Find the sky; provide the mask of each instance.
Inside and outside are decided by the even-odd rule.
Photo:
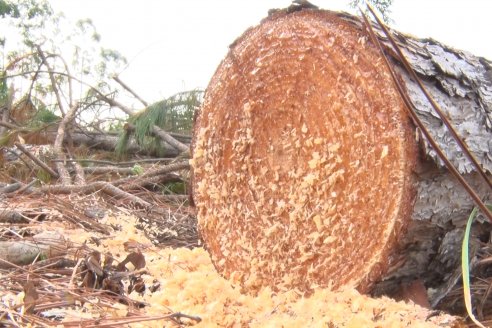
[[[216,68],[227,53],[229,45],[249,27],[257,24],[266,16],[269,9],[287,7],[292,2],[289,0],[154,0],[49,0],[55,12],[63,11],[67,18],[74,21],[85,18],[91,18],[102,38],[101,42],[106,47],[116,49],[129,60],[129,64],[122,72],[114,72],[148,102],[161,100],[178,92],[198,88],[205,89]],[[398,30],[420,37],[431,37],[455,48],[466,50],[472,53],[492,60],[492,18],[492,0],[394,0],[391,10],[392,26]],[[351,11],[348,6],[349,0],[312,0],[313,3],[325,9]]]

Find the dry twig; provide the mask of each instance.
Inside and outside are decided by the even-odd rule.
[[[17,142],[14,145],[21,151],[36,164],[49,174],[54,178],[58,178],[59,176],[58,174],[42,161],[35,156],[21,144]]]

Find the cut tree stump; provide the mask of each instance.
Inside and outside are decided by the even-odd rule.
[[[383,61],[382,55],[372,43],[359,18],[345,14],[319,10],[278,10],[235,41],[210,82],[195,125],[192,165],[194,169],[193,196],[197,209],[200,232],[217,270],[250,292],[268,286],[277,291],[292,289],[307,293],[318,287],[328,288],[355,287],[364,292],[377,289],[381,294],[404,282],[422,279],[426,287],[444,288],[446,275],[451,275],[459,265],[459,253],[445,252],[446,247],[460,247],[463,226],[474,205],[461,186],[442,168],[442,164],[409,120],[406,109]],[[491,62],[447,47],[433,40],[420,40],[392,31],[414,68],[488,173],[492,171],[492,93]],[[388,48],[388,52],[422,119],[450,159],[471,182],[486,201],[492,194],[479,179],[428,103]],[[425,276],[432,269],[434,276]],[[387,41],[379,31],[381,41]]]

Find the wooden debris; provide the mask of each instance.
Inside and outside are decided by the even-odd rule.
[[[32,263],[39,259],[47,259],[64,255],[67,247],[67,243],[63,237],[63,236],[55,232],[46,231],[32,237],[32,239],[9,241],[0,241],[0,269],[10,268]]]

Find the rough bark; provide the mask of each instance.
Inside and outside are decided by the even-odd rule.
[[[402,266],[389,273],[374,289],[375,294],[397,294],[401,285],[413,280],[422,280],[429,289],[430,303],[434,308],[459,280],[461,245],[465,223],[475,204],[465,190],[447,170],[427,140],[417,131],[423,154],[420,167],[417,172],[417,195],[412,216],[413,221],[401,243],[402,250],[399,255]],[[490,177],[492,172],[492,62],[465,51],[454,49],[432,39],[418,39],[395,31],[391,32],[404,54],[432,97],[439,105],[467,146]],[[479,195],[484,202],[492,202],[492,192],[478,174],[472,164],[465,156],[414,80],[410,77],[382,32],[378,29],[379,37],[386,44],[386,53],[390,56],[406,87],[408,94],[416,106],[417,114],[448,158]],[[490,230],[487,225],[475,228],[476,234],[471,246],[472,262],[476,254],[479,237]],[[362,29],[360,21],[352,16],[341,15],[346,19]],[[484,218],[480,217],[480,222],[484,223]]]
[[[452,48],[432,39],[417,39],[411,36],[392,30],[393,35],[408,60],[421,79],[432,96],[436,100],[460,135],[486,171],[492,174],[492,62],[485,58],[475,56],[468,52]],[[379,34],[379,38],[385,43],[388,55],[390,55],[406,86],[410,97],[416,105],[418,114],[447,156],[455,165],[461,173],[470,173],[474,171],[470,163],[463,155],[457,144],[423,95],[415,81],[411,79],[398,60],[387,39],[379,28],[375,27]],[[440,167],[444,167],[434,151],[430,147],[427,141],[423,140],[425,154],[433,160]],[[345,14],[339,14],[342,18],[361,29],[363,28],[360,18]]]
[[[398,256],[405,264],[388,275],[375,289],[375,294],[399,292],[401,283],[421,278],[428,287],[432,287],[435,291],[430,296],[431,305],[436,306],[442,296],[441,292],[447,288],[460,265],[461,242],[466,221],[475,204],[465,190],[445,168],[443,163],[419,131],[415,131],[422,148],[420,164],[416,172],[417,194],[412,215],[413,221],[401,243],[402,251]],[[490,177],[492,172],[492,62],[486,58],[478,57],[466,51],[455,49],[432,39],[418,39],[391,29],[391,31],[399,46],[433,98],[439,105],[473,154]],[[386,47],[386,54],[390,56],[406,87],[409,95],[416,107],[418,115],[448,158],[478,193],[485,202],[492,202],[492,192],[477,174],[471,163],[465,156],[415,82],[404,69],[386,37],[378,27],[374,26],[380,39]],[[340,17],[360,29],[364,29],[360,18],[345,14],[339,14]],[[485,223],[485,218],[479,214],[479,221]]]

